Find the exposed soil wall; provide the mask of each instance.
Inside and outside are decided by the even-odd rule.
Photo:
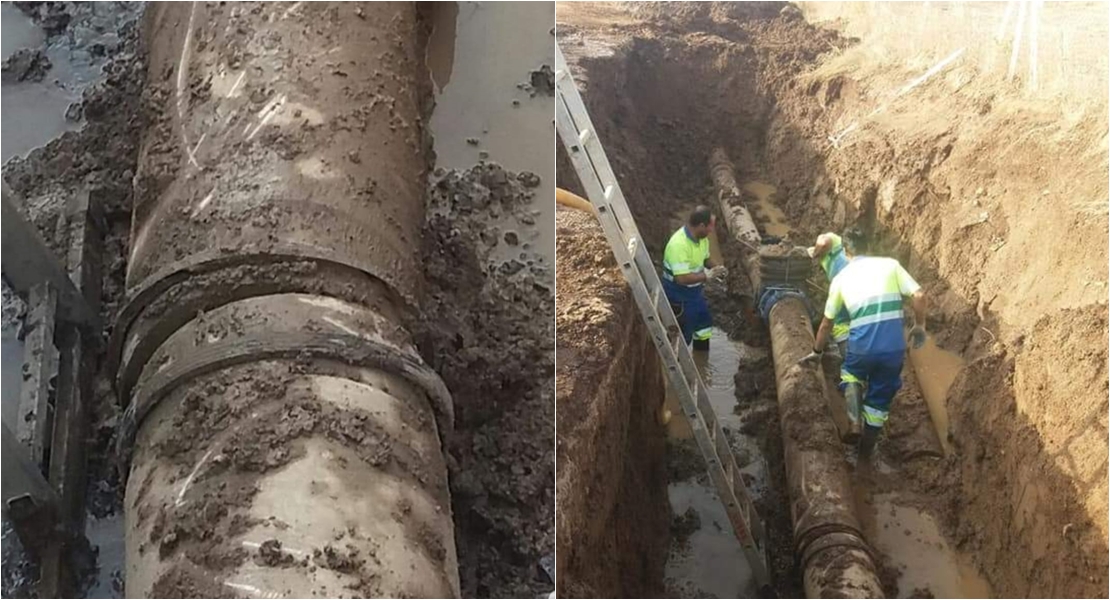
[[[628,289],[596,222],[585,214],[561,209],[557,215],[557,392],[558,588],[559,597],[655,597],[663,593],[663,570],[670,522],[666,491],[664,431],[657,419],[664,402],[665,384],[653,346],[636,311]]]
[[[786,211],[815,235],[817,228],[862,221],[890,241],[896,253],[925,286],[934,305],[928,323],[941,345],[971,361],[947,399],[961,488],[951,508],[953,522],[1000,596],[1029,595],[1088,596],[1106,591],[1107,522],[1106,165],[1106,85],[1084,102],[1025,99],[1015,87],[997,83],[979,62],[958,63],[904,97],[889,100],[890,92],[919,76],[929,65],[909,68],[868,58],[863,44],[824,59],[781,95],[766,145],[765,164],[786,200]],[[853,123],[861,124],[834,148],[828,139]],[[865,116],[885,103],[886,109],[869,120]]]
[[[975,559],[999,596],[1052,594],[1067,596],[1100,595],[1106,590],[1107,554],[1106,136],[1105,82],[1086,102],[1058,102],[1025,96],[1021,85],[1006,85],[975,61],[954,62],[934,76],[897,95],[936,62],[928,57],[912,61],[874,57],[866,40],[852,40],[806,23],[798,11],[781,4],[748,9],[720,4],[623,10],[606,5],[560,6],[560,37],[585,91],[586,102],[639,223],[657,254],[677,199],[697,198],[709,182],[705,161],[714,144],[726,147],[743,179],[763,179],[777,186],[776,200],[795,227],[795,243],[808,243],[817,233],[857,223],[873,231],[883,247],[903,262],[925,287],[932,302],[928,325],[942,348],[961,354],[968,362],[947,399],[954,453],[947,461],[912,462],[892,438],[888,445],[905,474],[895,483],[919,492],[952,538]],[[895,412],[905,428],[926,417]]]

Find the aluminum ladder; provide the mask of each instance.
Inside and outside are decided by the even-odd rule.
[[[766,588],[770,583],[766,559],[765,530],[752,502],[726,437],[710,403],[707,390],[665,294],[661,282],[646,248],[569,70],[561,49],[556,47],[556,109],[557,131],[589,200],[595,208],[606,238],[630,287],[640,313],[666,369],[668,379],[679,400],[716,489],[753,573],[757,588]]]

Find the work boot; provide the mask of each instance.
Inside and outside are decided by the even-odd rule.
[[[858,459],[861,464],[866,461],[869,461],[874,447],[881,432],[882,428],[865,425],[859,440],[859,444]]]
[[[692,350],[699,352],[708,352],[710,347],[710,340],[706,339],[696,339],[692,341]]]
[[[860,408],[862,404],[863,396],[863,385],[857,382],[845,383],[844,396],[847,410],[852,429],[854,433],[859,431],[860,417]]]

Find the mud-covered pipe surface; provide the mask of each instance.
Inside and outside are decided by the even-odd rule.
[[[423,25],[411,3],[155,3],[147,10],[148,87],[154,119],[141,144],[127,281],[128,297],[113,340],[119,394],[129,403],[120,438],[129,463],[125,508],[128,597],[159,597],[453,597],[460,593],[445,457],[440,444],[452,425],[451,401],[442,382],[421,360],[401,323],[415,308],[422,281],[416,251],[423,222],[427,138],[424,127],[428,80],[423,70]]]
[[[814,336],[806,304],[796,297],[786,297],[776,303],[769,313],[769,322],[786,471],[794,530],[795,552],[802,565],[806,596],[812,598],[880,598],[884,596],[870,548],[863,538],[860,525],[854,511],[851,478],[836,427],[828,413],[822,380],[815,367],[797,364],[813,348]],[[710,165],[721,211],[731,234],[740,244],[744,263],[757,295],[761,280],[760,235],[739,194],[732,165],[724,151],[718,148],[712,153]]]
[[[741,260],[751,280],[752,290],[757,294],[760,287],[758,252],[761,244],[761,236],[744,202],[736,179],[733,165],[725,151],[718,147],[711,152],[709,166],[723,220],[731,235],[741,246]]]

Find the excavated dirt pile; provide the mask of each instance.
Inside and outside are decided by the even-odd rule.
[[[818,233],[858,225],[873,233],[883,253],[898,258],[923,285],[932,303],[927,326],[939,346],[967,361],[945,399],[951,455],[944,459],[921,451],[918,443],[931,427],[910,361],[881,452],[893,471],[876,473],[871,493],[894,492],[936,520],[949,543],[973,560],[998,596],[1099,596],[1107,585],[1107,467],[1106,96],[1078,91],[1067,100],[1039,97],[980,63],[955,61],[933,78],[912,83],[951,51],[937,48],[937,58],[900,59],[834,30],[812,26],[797,8],[780,3],[660,5],[561,5],[559,38],[623,189],[654,256],[659,257],[674,211],[710,196],[707,157],[716,145],[731,155],[741,182],[766,182],[778,189],[772,202],[784,211],[791,243],[809,245]],[[772,479],[765,500],[777,497],[778,411],[759,365],[741,365],[736,392],[745,433],[761,437]],[[771,558],[778,575],[791,579],[789,547],[775,547]],[[749,343],[761,343],[732,316],[720,319],[725,330]],[[789,535],[788,525],[771,510],[768,523],[773,537]],[[1073,14],[1047,13],[1047,19],[1106,20],[1075,9]],[[889,568],[882,575],[889,592],[911,593],[896,589],[897,570]],[[711,296],[715,312],[733,308]],[[744,191],[751,207],[758,198]],[[560,172],[570,167],[560,155]],[[748,291],[732,281],[733,292]]]

